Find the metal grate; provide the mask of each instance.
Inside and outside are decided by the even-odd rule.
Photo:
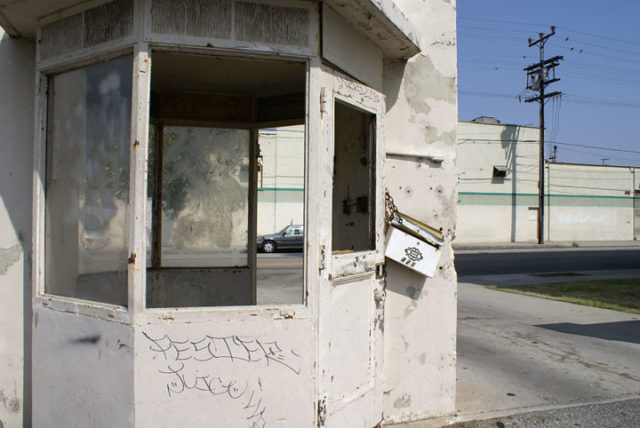
[[[66,53],[76,51],[82,48],[82,14],[76,14],[42,27],[41,34],[40,55],[42,59],[48,59]]]
[[[65,54],[75,52],[107,42],[121,39],[133,33],[133,0],[116,0],[43,26],[41,32],[40,58],[44,60],[56,57]]]
[[[308,46],[309,40],[309,10],[300,8],[278,6],[237,1],[235,5],[234,23],[236,31],[236,38],[241,41],[261,42],[292,46]]]
[[[102,43],[119,39],[131,34],[133,29],[133,0],[116,0],[116,1],[102,5],[86,11],[84,15],[84,34],[83,47],[91,47]]]
[[[153,0],[152,7],[152,32],[156,34],[167,34],[182,35],[194,37],[205,37],[227,39],[231,38],[231,15],[232,5],[231,0],[186,0],[178,3],[172,0]]]

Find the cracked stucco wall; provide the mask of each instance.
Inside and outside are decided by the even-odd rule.
[[[7,428],[29,426],[30,420],[30,367],[31,271],[30,267],[32,170],[34,69],[35,49],[33,43],[12,39],[0,27],[0,154],[0,236],[0,427]]]
[[[447,239],[434,278],[425,278],[393,262],[387,262],[387,298],[386,302],[384,414],[387,421],[400,421],[439,417],[451,414],[455,411],[457,278],[454,266],[451,245],[455,230],[457,196],[456,141],[457,111],[456,14],[455,0],[397,0],[398,5],[422,32],[420,39],[422,52],[408,61],[386,61],[384,67],[384,91],[387,96],[386,137],[387,152],[406,155],[388,154],[385,169],[385,182],[400,211],[442,230]],[[442,162],[411,156],[406,154],[431,156]]]

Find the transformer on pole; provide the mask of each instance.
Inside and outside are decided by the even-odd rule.
[[[547,34],[539,33],[538,40],[529,39],[529,48],[538,45],[540,54],[540,61],[523,69],[527,72],[527,89],[538,92],[538,96],[526,99],[525,102],[538,102],[540,107],[539,110],[540,133],[539,142],[539,163],[538,206],[538,219],[537,234],[538,244],[544,244],[544,164],[545,160],[544,155],[544,107],[545,99],[562,95],[559,91],[545,93],[546,86],[561,80],[555,77],[555,68],[563,58],[562,56],[556,56],[546,60],[544,58],[544,46],[547,40],[555,34],[556,26],[551,26],[551,33]]]

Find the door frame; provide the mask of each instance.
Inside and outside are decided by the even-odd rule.
[[[383,385],[382,380],[383,354],[384,279],[379,274],[384,261],[384,194],[383,177],[385,153],[384,136],[384,117],[386,108],[384,95],[326,66],[321,66],[320,71],[320,128],[323,171],[320,180],[325,203],[320,207],[322,220],[320,246],[325,259],[320,268],[318,326],[319,331],[318,360],[318,426],[336,427],[349,426],[372,427],[382,421]],[[361,111],[375,115],[375,126],[372,157],[375,163],[374,174],[369,178],[374,180],[375,202],[370,205],[374,211],[373,249],[362,251],[332,253],[333,170],[335,147],[335,102],[347,105]],[[368,360],[357,366],[349,368],[348,379],[337,380],[347,347],[340,348],[340,343],[359,348],[361,355],[367,354]],[[347,336],[350,332],[359,332],[362,334]],[[358,384],[357,378],[367,380]],[[352,350],[357,356],[358,349]],[[357,324],[359,328],[350,328]]]

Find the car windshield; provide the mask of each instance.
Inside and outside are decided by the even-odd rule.
[[[285,226],[284,228],[277,232],[277,234],[282,234],[291,226],[289,225]]]

